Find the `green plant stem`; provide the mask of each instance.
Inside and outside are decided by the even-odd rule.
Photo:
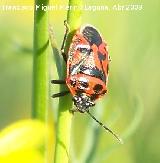
[[[69,152],[70,143],[71,127],[72,114],[68,111],[73,108],[72,107],[71,97],[69,96],[64,97],[60,98],[59,103],[58,117],[57,124],[57,131],[55,155],[55,163],[68,163],[70,159]],[[68,51],[71,40],[75,31],[81,24],[81,13],[80,9],[76,9],[78,10],[69,10],[67,16],[67,22],[70,28],[70,32],[67,38],[67,41],[65,45],[65,52],[67,52]],[[70,0],[69,3],[70,6],[75,6],[75,5],[79,8],[82,4],[82,0]],[[62,67],[62,75],[59,76],[63,79],[66,77],[66,65],[64,62],[61,67]],[[68,89],[64,86],[60,86],[60,91],[63,91],[64,89]]]
[[[34,22],[34,43],[33,47],[34,52],[33,61],[33,87],[32,106],[32,117],[40,120],[44,122],[47,122],[48,104],[48,87],[49,83],[48,76],[48,46],[49,42],[48,37],[48,13],[39,8],[43,5],[48,5],[48,0],[35,0]],[[47,147],[47,142],[48,141],[44,140],[45,144],[44,145],[44,150],[42,151],[42,155],[45,161],[47,158],[47,151],[46,153]],[[39,7],[36,11],[36,6],[40,6]]]
[[[34,21],[34,48],[33,67],[33,86],[32,113],[33,118],[39,119],[43,121],[45,121],[48,107],[48,87],[49,83],[48,74],[48,46],[49,42],[48,37],[48,12],[46,11],[41,10],[42,3],[44,5],[48,5],[49,1],[50,0],[35,0],[35,4]],[[39,7],[36,11],[36,6],[40,6]]]

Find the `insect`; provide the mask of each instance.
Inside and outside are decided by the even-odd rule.
[[[65,21],[66,33],[63,41],[61,51],[62,49],[62,55],[67,65],[67,75],[65,80],[52,80],[51,82],[54,84],[66,84],[69,90],[55,94],[53,94],[52,98],[63,96],[71,92],[73,98],[73,102],[76,107],[75,111],[82,113],[87,113],[98,123],[104,128],[111,133],[121,142],[121,139],[111,130],[98,120],[90,113],[89,109],[95,105],[95,101],[103,96],[107,93],[108,89],[107,90],[109,67],[110,57],[108,51],[107,45],[96,28],[90,25],[87,25],[76,30],[69,48],[69,49],[66,55],[63,50],[65,45],[65,43],[69,29]]]

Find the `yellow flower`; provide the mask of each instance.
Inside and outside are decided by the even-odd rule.
[[[38,120],[34,120],[28,119],[30,120],[22,120],[10,125],[4,129],[0,132],[0,162],[3,163],[37,163],[44,163],[46,159],[50,162],[51,162],[53,153],[54,142],[53,135],[53,129],[46,124]]]

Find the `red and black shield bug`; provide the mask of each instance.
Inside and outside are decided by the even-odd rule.
[[[72,95],[74,104],[76,107],[76,111],[83,113],[87,112],[92,118],[104,128],[111,133],[121,142],[121,139],[111,130],[102,123],[95,118],[89,111],[90,107],[95,106],[95,101],[103,96],[107,93],[107,89],[108,77],[110,57],[109,57],[107,45],[96,28],[90,25],[86,25],[86,26],[79,28],[75,33],[72,39],[67,55],[62,52],[62,53],[63,57],[67,64],[67,75],[65,80],[52,80],[51,82],[54,84],[66,84],[70,91],[66,91],[55,94],[52,96],[53,98],[63,96],[69,93]],[[68,31],[67,24],[66,24],[66,32],[62,46],[62,51],[66,40]]]

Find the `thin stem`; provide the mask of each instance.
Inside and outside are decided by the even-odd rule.
[[[57,136],[56,140],[55,159],[55,163],[68,163],[70,159],[69,152],[70,143],[71,125],[72,114],[68,111],[72,108],[72,103],[70,95],[65,97],[61,97],[59,101],[58,119],[57,124]],[[81,12],[80,7],[82,4],[82,0],[69,0],[69,5],[72,6],[77,6],[77,10],[69,10],[67,16],[67,22],[70,28],[70,32],[68,36],[67,41],[65,45],[65,54],[68,51],[71,40],[76,29],[79,28],[79,27],[81,23]],[[66,77],[66,63],[63,63],[61,67],[62,67],[62,75],[59,76],[63,79]],[[62,85],[61,84],[60,91],[61,92],[65,90],[66,90],[66,86]]]
[[[34,21],[34,48],[33,67],[33,86],[32,113],[33,118],[35,118],[45,121],[46,117],[46,112],[48,108],[48,87],[49,83],[48,74],[48,46],[49,42],[48,37],[48,15],[47,11],[44,11],[40,9],[42,5],[48,5],[49,1],[50,0],[35,0],[35,4]],[[36,11],[36,6],[40,6],[39,7]]]

